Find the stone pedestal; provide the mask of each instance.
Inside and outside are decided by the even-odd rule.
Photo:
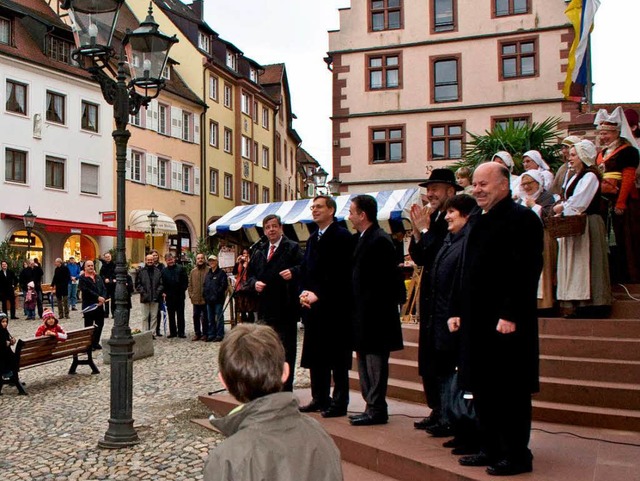
[[[146,331],[141,333],[135,334],[133,336],[134,343],[133,348],[133,361],[154,355],[154,351],[153,336],[151,331]],[[103,347],[102,351],[104,364],[110,364],[111,361],[110,356],[110,347],[108,343],[108,338],[103,338],[101,343]]]

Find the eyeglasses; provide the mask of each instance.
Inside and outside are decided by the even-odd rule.
[[[327,206],[321,205],[311,205],[310,208],[311,211],[316,210],[322,209],[323,208]]]
[[[527,182],[521,182],[520,186],[522,187],[526,187],[526,186],[535,184],[537,182],[531,181]]]

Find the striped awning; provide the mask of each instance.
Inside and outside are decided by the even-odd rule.
[[[132,210],[129,216],[129,229],[135,231],[150,233],[151,229],[150,222],[148,216],[152,211],[148,209],[139,209],[137,210]],[[154,229],[155,235],[160,235],[165,234],[174,235],[178,233],[177,225],[173,219],[168,215],[159,211],[154,211],[158,217]]]
[[[284,224],[313,223],[310,207],[313,199],[303,199],[288,201],[241,206],[237,206],[209,226],[208,231],[210,236],[223,232],[236,231],[243,228],[262,227],[262,221],[267,215],[274,214],[280,216]],[[386,191],[368,192],[378,201],[378,221],[408,219],[410,206],[414,203],[419,203],[420,198],[419,189],[413,188]],[[349,194],[335,197],[337,206],[336,217],[339,221],[344,220],[348,217],[350,199],[358,194]]]

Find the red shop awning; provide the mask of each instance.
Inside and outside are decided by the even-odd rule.
[[[35,223],[44,227],[47,232],[69,234],[81,234],[95,236],[106,236],[117,237],[117,229],[112,227],[99,224],[49,219],[37,217]],[[125,232],[126,237],[131,238],[143,239],[146,233],[127,230]],[[0,219],[9,219],[23,221],[23,216],[12,214],[0,213]]]

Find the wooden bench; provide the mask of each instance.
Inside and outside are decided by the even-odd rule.
[[[0,379],[0,395],[4,384],[13,385],[18,389],[19,394],[23,395],[27,394],[19,378],[19,373],[21,369],[33,367],[69,357],[73,357],[73,362],[67,374],[76,374],[77,365],[89,365],[94,375],[100,372],[93,360],[92,349],[94,326],[85,328],[67,332],[67,340],[62,341],[50,336],[37,337],[24,340],[18,340],[15,352],[18,369],[9,380]],[[86,354],[87,359],[79,359],[80,354]]]

